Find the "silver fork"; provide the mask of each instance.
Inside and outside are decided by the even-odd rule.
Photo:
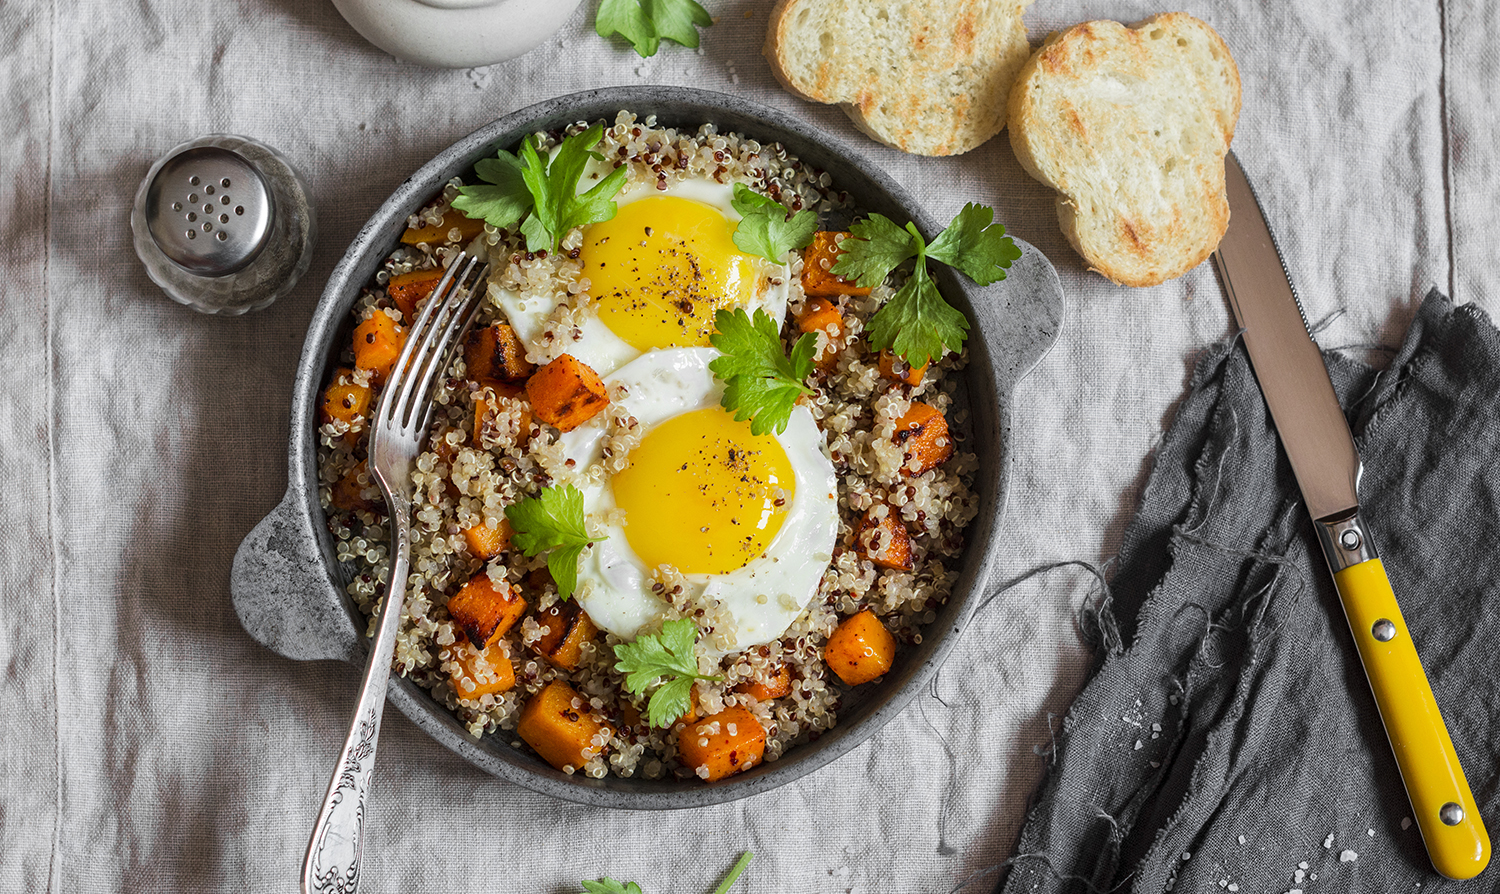
[[[372,419],[368,464],[386,500],[392,532],[393,553],[387,592],[380,613],[378,627],[349,731],[310,838],[301,878],[303,894],[353,894],[359,887],[366,807],[390,668],[405,601],[410,555],[412,490],[409,476],[434,410],[429,395],[433,381],[448,368],[459,339],[472,322],[480,302],[474,299],[489,268],[461,253],[451,263],[409,331],[406,343],[389,377]]]

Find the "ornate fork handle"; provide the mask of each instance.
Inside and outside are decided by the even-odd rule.
[[[351,726],[310,839],[302,874],[302,894],[354,894],[358,888],[361,866],[366,809],[390,669],[404,605],[410,550],[409,505],[392,508],[395,555],[372,651],[364,675]]]

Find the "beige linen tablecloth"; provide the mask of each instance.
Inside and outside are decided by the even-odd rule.
[[[698,53],[670,45],[649,61],[593,34],[589,0],[554,39],[517,61],[480,70],[437,71],[396,61],[369,46],[322,0],[29,2],[0,5],[0,474],[0,666],[0,892],[290,891],[358,686],[355,668],[278,659],[241,632],[226,593],[230,559],[242,536],[282,495],[291,382],[306,326],[325,278],[362,222],[406,175],[458,136],[529,102],[604,84],[666,83],[720,89],[785,110],[858,146],[943,219],[971,200],[992,205],[1015,234],[1039,246],[1057,265],[1068,299],[1062,339],[1017,393],[1013,479],[1002,578],[1060,559],[1101,563],[1114,553],[1158,439],[1197,354],[1231,328],[1215,277],[1207,265],[1157,289],[1125,290],[1089,273],[1058,232],[1050,193],[1020,171],[1004,136],[958,159],[912,158],[867,141],[834,108],[804,104],[779,90],[759,53],[769,5],[758,0],[706,0],[718,19]],[[367,844],[366,891],[564,892],[601,875],[638,880],[648,893],[708,891],[743,849],[757,854],[738,891],[940,892],[989,888],[1011,848],[1044,762],[1050,727],[1082,682],[1090,657],[1075,620],[1093,579],[1067,568],[1036,577],[996,600],[968,629],[935,687],[865,746],[796,784],[730,805],[658,815],[598,811],[552,800],[479,773],[392,713],[383,732]],[[1484,0],[1383,0],[1318,4],[1236,1],[1185,6],[1221,32],[1241,65],[1245,104],[1234,146],[1255,182],[1312,320],[1338,314],[1320,340],[1374,357],[1398,339],[1430,284],[1497,313],[1500,9]],[[176,143],[213,130],[247,134],[279,147],[309,178],[321,234],[310,274],[271,308],[239,319],[205,317],[169,301],[147,279],[130,246],[127,208],[149,164]],[[1122,0],[1038,0],[1026,17],[1032,38],[1087,18],[1138,19],[1165,8]]]

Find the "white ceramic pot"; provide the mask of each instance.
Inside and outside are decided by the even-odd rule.
[[[401,59],[441,68],[470,68],[502,62],[524,54],[555,33],[574,11],[581,0],[333,0],[334,6],[359,33],[377,47]]]

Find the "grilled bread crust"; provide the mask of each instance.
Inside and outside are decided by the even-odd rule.
[[[1032,176],[1058,191],[1057,210],[1064,234],[1092,268],[1118,284],[1148,287],[1179,276],[1206,260],[1225,233],[1229,217],[1222,162],[1232,139],[1240,107],[1240,78],[1227,45],[1211,27],[1186,13],[1166,13],[1128,27],[1112,21],[1087,22],[1050,36],[1022,68],[1008,99],[1009,138],[1018,160]]]
[[[781,0],[772,11],[764,52],[777,79],[792,93],[808,101],[839,104],[858,127],[880,142],[913,154],[940,156],[961,154],[980,145],[1004,128],[1011,85],[1031,51],[1021,17],[1029,0]]]

